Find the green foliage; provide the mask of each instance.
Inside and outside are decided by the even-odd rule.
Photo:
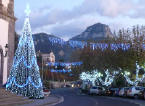
[[[115,87],[120,87],[118,88],[123,87],[127,86],[126,83],[127,85],[126,80],[123,75],[120,74],[115,80],[114,88]]]
[[[112,38],[107,41],[102,41],[102,42],[110,44],[111,43],[128,43],[132,46],[131,47],[129,50],[125,51],[121,50],[123,49],[119,49],[116,51],[111,50],[111,48],[109,47],[105,50],[103,51],[99,49],[93,50],[89,48],[91,47],[87,47],[82,50],[77,50],[79,51],[75,52],[75,56],[77,56],[77,60],[82,61],[83,63],[82,67],[80,69],[83,71],[91,71],[95,69],[102,71],[107,70],[105,69],[117,70],[120,68],[124,70],[128,70],[131,72],[136,69],[136,65],[135,64],[137,60],[139,64],[142,65],[145,63],[145,51],[143,47],[142,46],[145,42],[145,27],[139,27],[137,26],[130,30],[129,29],[125,30],[123,29],[119,31],[117,37]]]
[[[51,89],[51,85],[50,81],[44,81],[43,84],[47,89]]]

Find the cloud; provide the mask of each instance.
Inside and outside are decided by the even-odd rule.
[[[144,20],[145,14],[143,11],[145,10],[145,1],[143,0],[94,0],[84,0],[84,2],[78,6],[76,6],[71,9],[53,8],[50,6],[46,6],[35,9],[32,10],[31,18],[31,22],[32,28],[34,32],[42,32],[52,33],[64,38],[67,39],[73,36],[80,34],[86,27],[94,24],[98,22],[105,23],[103,24],[108,24],[111,28],[113,30],[118,29],[124,27],[130,26],[135,24],[139,24],[145,22],[145,18]],[[23,26],[24,16],[20,16],[22,17],[18,17],[17,27],[16,25],[17,30],[20,30],[22,24]]]

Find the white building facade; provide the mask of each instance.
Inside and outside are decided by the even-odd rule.
[[[0,85],[2,85],[6,83],[7,81],[12,63],[14,54],[15,36],[15,24],[16,18],[14,16],[14,0],[0,0]]]
[[[50,54],[41,54],[43,63],[46,64],[49,62],[55,62],[55,56],[53,52],[50,52]]]

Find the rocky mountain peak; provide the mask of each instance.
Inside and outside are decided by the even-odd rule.
[[[98,23],[96,24],[95,24],[86,28],[86,30],[79,35],[76,36],[71,39],[72,40],[78,40],[89,41],[87,40],[97,41],[107,39],[109,37],[113,37],[113,35],[108,25],[103,24],[99,23]]]

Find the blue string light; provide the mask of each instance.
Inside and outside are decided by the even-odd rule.
[[[73,48],[78,48],[83,49],[83,48],[88,46],[92,47],[90,48],[94,50],[97,49],[101,49],[103,51],[107,49],[109,47],[112,49],[110,50],[117,51],[119,49],[123,49],[121,50],[126,51],[131,48],[131,45],[128,43],[122,43],[118,44],[114,43],[110,44],[104,43],[88,43],[84,41],[80,41],[70,40],[66,42],[63,40],[59,38],[50,37],[49,39],[52,44],[53,44],[68,45]],[[142,44],[143,49],[145,50],[145,44]]]
[[[145,44],[142,45],[142,46],[145,51]]]
[[[43,90],[42,81],[41,83],[39,68],[37,64],[36,56],[33,39],[32,36],[31,27],[30,25],[28,13],[25,20],[23,29],[22,34],[20,37],[17,50],[16,49],[14,60],[13,58],[13,63],[8,80],[7,79],[6,89],[14,93],[25,96],[29,97],[40,98],[44,97]],[[27,10],[27,12],[30,12],[30,10]],[[28,6],[27,9],[29,9]]]
[[[15,56],[14,60],[13,65],[14,70],[17,66],[18,68],[18,66],[22,61],[24,65],[27,69],[28,67],[30,70],[33,66],[33,65],[37,64],[36,59],[35,57],[32,58],[30,66],[28,63],[27,65],[27,61],[24,57],[23,55],[21,58],[21,59],[18,60],[18,58],[17,60]],[[38,65],[36,68],[39,70],[39,69]]]
[[[49,62],[45,65],[50,66],[65,66],[63,67],[68,66],[79,66],[83,64],[83,62],[76,62],[68,63],[58,62],[52,63],[54,62]]]
[[[30,83],[36,88],[38,88],[42,86],[41,79],[39,77],[39,85],[34,84],[34,83],[31,78],[32,77],[28,77],[28,79],[27,79],[25,84],[21,85],[17,83],[15,77],[12,77],[9,83],[7,85],[6,83],[6,88],[7,88],[13,84],[14,84],[18,87],[21,88],[25,87]]]
[[[72,70],[71,69],[67,70],[63,69],[64,70],[59,70],[51,69],[51,72],[54,72],[59,73],[57,72],[64,73],[71,72]]]
[[[75,66],[79,66],[83,64],[82,62],[78,62],[66,63],[60,62],[52,63],[54,62],[51,62],[47,63],[47,66],[56,66],[54,67],[60,66],[64,67]],[[72,70],[71,69],[65,70],[66,69],[59,70],[51,69],[51,72],[63,72],[61,73],[71,72]]]

